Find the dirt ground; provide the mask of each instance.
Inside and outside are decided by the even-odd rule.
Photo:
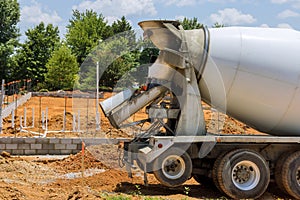
[[[32,97],[30,101],[19,107],[15,113],[15,126],[12,128],[12,117],[10,116],[4,119],[3,136],[29,137],[36,136],[40,136],[46,134],[47,137],[109,137],[113,138],[122,137],[132,137],[131,129],[129,130],[117,130],[112,127],[100,108],[98,107],[100,115],[100,130],[96,130],[96,99],[90,99],[46,97]],[[234,119],[228,116],[211,109],[207,104],[203,103],[204,113],[208,131],[210,132],[226,134],[261,134],[261,133]],[[135,120],[143,119],[146,117],[145,113],[142,111],[135,114],[132,118]],[[104,93],[104,99],[112,95],[111,93]],[[20,129],[20,121],[21,121],[24,128]],[[26,114],[26,125],[25,122],[25,112]],[[74,129],[74,119],[76,124]],[[64,112],[66,113],[64,121]]]
[[[90,152],[96,151],[97,147],[89,147],[84,154],[80,153],[63,158],[49,157],[6,157],[0,156],[0,199],[12,199],[29,200],[34,199],[38,200],[53,199],[226,199],[226,197],[221,193],[210,183],[198,183],[193,179],[186,182],[183,186],[173,189],[167,188],[160,185],[155,179],[153,175],[148,175],[149,181],[149,186],[143,186],[142,172],[135,170],[133,178],[129,178],[124,170],[117,167],[117,162],[115,157],[111,156],[106,156],[106,164],[111,163],[110,167],[106,165]],[[281,194],[275,184],[271,183],[268,190],[261,199],[288,199],[288,196]],[[102,146],[97,148],[103,149]]]
[[[84,152],[64,157],[57,157],[53,156],[11,157],[6,155],[0,156],[0,199],[30,200],[33,199],[39,200],[52,199],[68,199],[72,200],[85,199],[226,199],[226,197],[221,193],[210,183],[198,183],[192,178],[182,186],[174,189],[167,188],[160,185],[155,179],[153,175],[148,175],[149,183],[147,187],[143,185],[143,173],[135,169],[133,178],[129,178],[124,168],[119,168],[118,157],[118,147],[114,145],[88,146]],[[109,123],[102,113],[100,122],[101,126],[100,130],[96,131],[96,122],[95,118],[96,108],[95,100],[63,98],[38,97],[34,97],[28,102],[19,108],[16,113],[16,124],[15,128],[11,128],[11,116],[4,120],[4,133],[0,136],[25,137],[29,137],[46,134],[43,128],[41,111],[45,111],[48,107],[48,118],[47,137],[105,137],[109,138],[124,137],[133,137],[126,132],[114,129]],[[216,131],[218,128],[222,133],[245,134],[249,133],[260,134],[260,133],[241,123],[234,120],[227,116],[212,112],[208,106],[204,104],[205,112],[205,117],[208,124],[208,130]],[[288,199],[290,197],[280,192],[276,185],[272,181],[267,191],[261,199]],[[23,133],[20,130],[20,116],[24,116],[24,108],[26,108],[27,122],[27,127],[32,126],[33,122],[32,117],[32,108],[34,108],[34,128],[25,128]],[[70,132],[74,129],[73,125],[74,115],[76,116],[75,121],[77,124],[75,128],[78,132]],[[139,113],[133,117],[140,118],[144,118],[144,113]],[[64,126],[63,113],[66,108],[66,122]],[[81,127],[78,131],[78,118],[80,118]],[[226,118],[225,123],[220,123],[220,118]],[[106,98],[112,94],[106,94]]]
[[[12,127],[12,117],[10,116],[4,119],[4,124],[2,136],[23,137],[41,136],[45,134],[48,137],[114,137],[112,138],[121,137],[129,137],[121,130],[117,130],[113,128],[99,107],[98,107],[100,114],[100,130],[96,131],[96,99],[72,98],[44,97],[32,97],[28,102],[18,108],[15,113],[14,127]],[[105,98],[112,95],[110,93],[106,93]],[[20,120],[24,128],[20,129]],[[25,122],[25,112],[26,114],[26,125]],[[66,112],[64,121],[64,112]],[[74,125],[74,117],[75,119],[75,128]]]

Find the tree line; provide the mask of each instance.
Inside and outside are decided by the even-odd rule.
[[[19,43],[20,32],[17,25],[20,18],[20,7],[17,0],[0,0],[0,62],[1,80],[4,79],[8,82],[16,80],[31,80],[34,91],[35,90],[45,89],[50,90],[71,90],[75,88],[89,90],[96,86],[96,62],[100,67],[101,78],[99,82],[100,86],[104,88],[114,88],[122,76],[125,85],[128,80],[144,78],[142,74],[146,72],[147,65],[153,56],[158,56],[158,50],[152,46],[149,41],[143,41],[137,35],[128,21],[124,16],[110,25],[103,15],[91,10],[82,11],[74,10],[72,16],[66,28],[67,31],[64,39],[60,38],[58,27],[51,24],[44,24],[43,22],[30,29],[25,32],[26,38],[24,42]],[[203,24],[199,23],[197,18],[188,19],[184,18],[181,22],[185,30],[186,29],[202,28]],[[137,66],[144,66],[146,67],[137,70]],[[215,27],[221,27],[224,25],[215,24]],[[138,82],[142,80],[134,80]]]

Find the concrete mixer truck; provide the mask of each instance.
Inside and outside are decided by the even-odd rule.
[[[236,199],[258,198],[265,192],[270,181],[274,179],[279,187],[294,198],[300,199],[300,55],[300,32],[285,29],[236,27],[214,28],[205,28],[194,30],[184,30],[178,21],[155,20],[138,23],[144,31],[144,36],[149,38],[160,51],[158,58],[149,68],[148,75],[148,89],[135,95],[133,90],[128,89],[100,103],[101,108],[112,125],[117,128],[121,128],[148,123],[147,128],[130,141],[124,143],[124,154],[122,158],[130,176],[132,167],[137,166],[144,171],[144,179],[147,184],[147,173],[153,173],[162,185],[170,187],[178,187],[193,176],[197,182],[212,181],[217,188],[231,198]],[[245,135],[233,135],[207,131],[201,102],[205,102],[214,108],[264,133],[260,135],[251,134]],[[128,123],[127,119],[134,114],[142,109],[146,112],[148,118]]]

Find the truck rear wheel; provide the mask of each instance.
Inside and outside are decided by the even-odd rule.
[[[190,157],[187,153],[182,150],[178,148],[170,148],[165,152],[157,158],[155,160],[153,164],[153,168],[154,172],[153,172],[157,180],[163,185],[170,187],[176,187],[181,185],[185,182],[191,177],[192,169],[192,162]]]
[[[284,163],[282,165],[281,170],[281,174],[277,174],[275,175],[280,176],[275,179],[280,183],[278,184],[282,185],[286,192],[290,195],[297,199],[300,199],[300,151],[298,151],[291,154],[286,158]],[[281,183],[279,182],[282,181]]]
[[[220,163],[225,155],[227,153],[222,153],[222,154],[218,156],[214,163],[212,171],[212,176],[213,182],[216,187],[219,191],[223,192],[221,188],[220,187],[218,180],[218,168],[220,164]]]
[[[283,164],[286,162],[287,156],[288,155],[290,155],[294,152],[286,152],[284,153],[278,158],[276,163],[275,172],[274,177],[275,175],[275,181],[279,189],[280,188],[284,193],[288,194],[288,193],[285,189],[283,182],[282,173],[283,168]]]
[[[270,173],[268,165],[264,158],[256,152],[251,150],[242,149],[238,149],[230,152],[225,155],[221,160],[219,165],[217,168],[217,182],[220,188],[223,192],[229,196],[234,199],[249,198],[253,198],[255,199],[261,196],[266,190],[268,186],[270,179]]]

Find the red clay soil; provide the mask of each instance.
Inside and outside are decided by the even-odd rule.
[[[51,157],[6,157],[0,156],[0,199],[30,200],[61,199],[77,200],[80,199],[113,199],[144,199],[149,196],[153,199],[227,199],[212,184],[207,182],[199,184],[192,178],[182,186],[177,188],[171,189],[161,186],[156,180],[153,175],[148,175],[149,179],[149,187],[143,186],[143,173],[135,169],[133,178],[129,178],[124,169],[119,167],[118,158],[118,147],[114,145],[101,145],[95,146],[87,147],[84,154],[80,153],[61,159]],[[36,127],[29,130],[28,134],[11,128],[11,119],[5,119],[3,136],[24,136],[28,137],[35,136],[30,131],[43,133],[40,121],[40,116],[38,111],[49,107],[49,125],[48,130],[59,130],[63,128],[62,119],[62,114],[66,106],[67,116],[66,130],[72,130],[72,122],[74,113],[72,111],[73,103],[72,99],[42,97],[44,98],[34,97],[17,111],[18,117],[23,111],[25,106],[27,109],[27,117],[28,127],[32,121],[30,111],[31,107],[35,109],[35,120]],[[219,121],[209,109],[205,109],[205,114],[208,125],[208,129],[216,130],[216,127],[221,127],[221,133],[228,133],[241,134],[250,133],[259,133],[237,121],[225,116],[226,120],[223,127],[217,125]],[[115,130],[101,112],[101,131],[92,133],[92,136],[111,137],[132,137],[124,131]],[[288,199],[289,197],[279,191],[275,184],[271,183],[269,189],[261,199]],[[77,137],[86,136],[84,132],[80,133],[59,132],[57,133],[50,133],[46,136],[55,137]],[[90,100],[89,104],[92,108],[88,111],[93,114],[95,108],[95,104],[94,100]],[[91,120],[88,124],[87,130],[91,130],[95,125],[95,120]],[[80,103],[76,102],[76,107],[87,105],[87,101],[85,100]],[[146,114],[138,113],[135,119],[144,118]],[[17,126],[19,124],[17,117]]]
[[[47,97],[32,97],[29,101],[22,106],[19,107],[15,113],[15,127],[12,129],[12,120],[11,116],[4,119],[3,134],[0,136],[27,137],[37,136],[38,134],[43,135],[45,131],[42,126],[42,112],[45,112],[48,107],[48,130],[47,137],[81,137],[90,136],[85,132],[91,132],[94,137],[96,133],[100,137],[128,137],[128,135],[122,131],[114,129],[104,115],[98,106],[101,118],[101,131],[95,131],[96,125],[95,117],[86,117],[87,116],[95,116],[96,108],[96,103],[95,99],[80,99]],[[26,132],[20,132],[20,117],[22,117],[22,121],[24,125],[24,109],[26,108],[27,127],[31,127],[33,122],[32,117],[32,109],[34,109],[34,128],[25,128]],[[80,115],[81,125],[81,132],[73,132],[73,115],[79,116],[77,109],[81,111]],[[66,118],[65,131],[63,131],[64,123],[63,115],[66,108]],[[105,97],[111,95],[109,92]],[[72,111],[76,109],[76,113]],[[86,124],[87,118],[88,118],[88,122]]]
[[[12,199],[29,200],[34,199],[38,200],[53,199],[112,199],[112,197],[126,199],[145,199],[146,197],[154,199],[227,199],[209,182],[199,184],[193,178],[180,187],[171,189],[161,186],[155,179],[153,175],[148,175],[149,183],[147,187],[143,185],[142,172],[135,170],[133,178],[129,178],[124,170],[119,168],[110,168],[97,159],[86,150],[82,166],[82,152],[63,159],[30,157],[15,157],[5,158],[0,155],[0,199]],[[289,197],[279,192],[278,188],[272,183],[266,194],[260,199],[285,199]]]

